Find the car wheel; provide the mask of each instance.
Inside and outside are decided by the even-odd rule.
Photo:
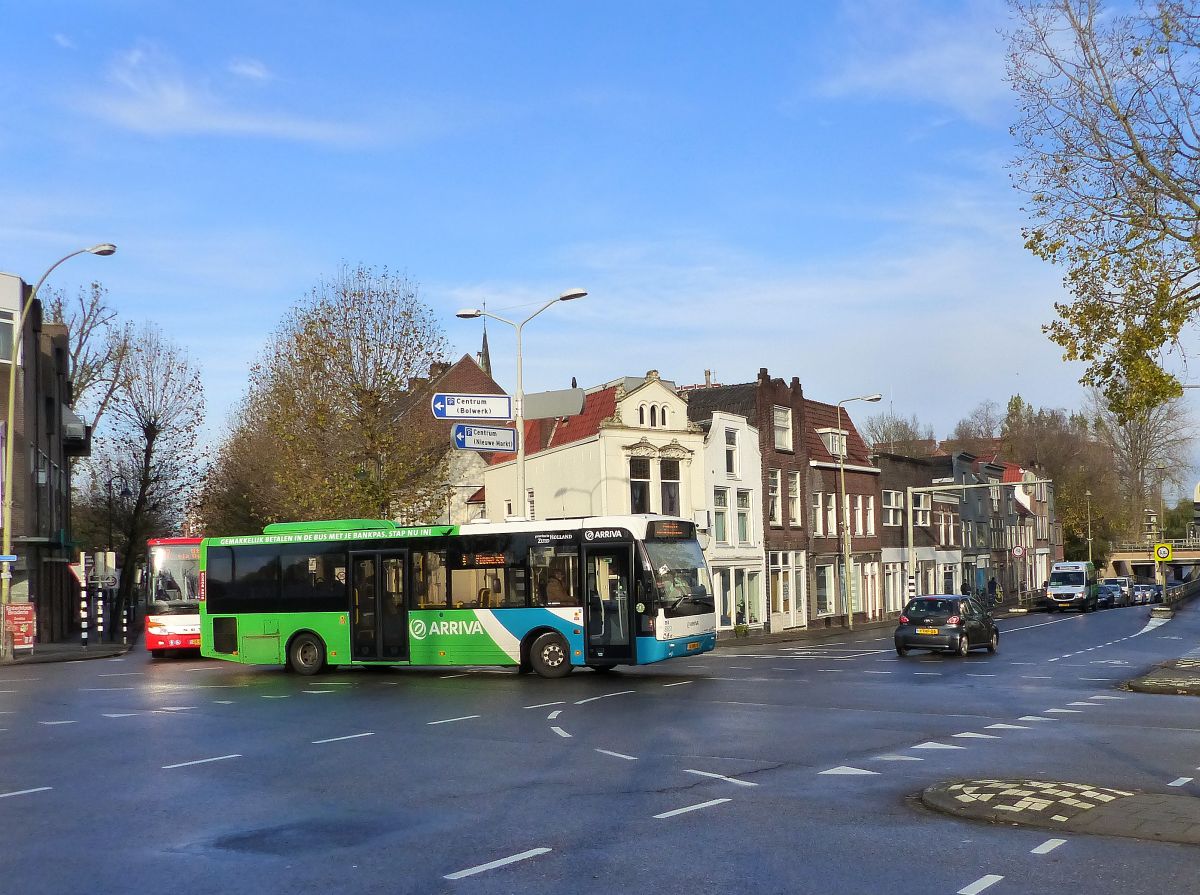
[[[310,633],[302,632],[293,639],[288,650],[288,666],[297,673],[308,676],[316,674],[325,666],[325,647],[320,638]]]
[[[901,643],[896,643],[895,648],[896,652],[899,657],[903,657],[907,656],[909,649]]]
[[[558,632],[547,632],[538,637],[533,643],[530,649],[530,664],[535,672],[546,678],[558,678],[569,674],[571,670],[569,646],[565,639]]]
[[[961,657],[965,657],[969,654],[970,648],[969,640],[965,634],[960,636],[957,647],[957,655]]]
[[[987,650],[989,654],[995,654],[997,650],[999,641],[999,631],[993,631],[987,646]]]

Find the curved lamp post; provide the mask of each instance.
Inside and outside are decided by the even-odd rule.
[[[851,534],[848,513],[849,508],[845,485],[844,468],[845,455],[848,449],[848,435],[843,435],[841,421],[842,408],[845,404],[857,401],[875,403],[881,400],[882,394],[877,393],[869,395],[854,397],[837,402],[837,428],[836,437],[841,440],[838,453],[838,460],[842,525],[843,599],[848,629],[853,630],[852,582],[851,565]]]
[[[50,274],[62,263],[75,256],[86,253],[108,257],[116,252],[116,246],[110,243],[103,243],[68,253],[50,266],[37,282],[25,302],[13,330],[9,375],[7,415],[4,436],[4,473],[3,477],[2,544],[0,551],[4,556],[12,556],[12,516],[14,488],[13,475],[15,436],[14,428],[17,372],[22,360],[24,324],[40,289]],[[2,561],[0,565],[0,659],[8,657],[8,643],[5,628],[5,608],[10,601],[12,572],[11,561]]]
[[[482,317],[490,318],[514,327],[516,336],[516,392],[514,396],[514,421],[517,445],[516,458],[516,490],[520,508],[519,516],[523,519],[527,516],[528,504],[525,488],[525,434],[523,430],[523,409],[522,330],[526,323],[551,306],[559,302],[582,298],[588,294],[585,290],[577,288],[565,291],[555,298],[547,302],[520,322],[512,321],[481,309],[462,309],[455,313],[458,318],[471,319]]]

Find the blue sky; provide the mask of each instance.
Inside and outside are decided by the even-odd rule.
[[[441,317],[456,353],[478,350],[480,323],[454,319],[453,310],[482,303],[503,316],[520,317],[567,287],[583,286],[590,297],[546,311],[524,333],[526,390],[591,385],[654,368],[676,382],[749,381],[762,365],[780,377],[799,376],[809,396],[826,402],[880,390],[902,415],[916,414],[943,436],[980,401],[1020,393],[1035,405],[1078,407],[1080,374],[1039,331],[1063,296],[1059,273],[1021,248],[1021,198],[1009,184],[1013,100],[1004,81],[1004,6],[996,0],[740,3],[658,2],[408,3],[394,2],[77,2],[0,0],[5,39],[0,68],[0,269],[32,281],[65,252],[104,240],[119,244],[115,257],[71,259],[50,282],[68,291],[99,278],[123,317],[157,322],[204,370],[212,435],[245,388],[247,371],[286,309],[346,260],[406,271]],[[514,377],[511,330],[493,324],[488,330],[498,380],[511,388]]]

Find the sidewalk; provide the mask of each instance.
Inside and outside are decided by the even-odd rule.
[[[110,642],[92,643],[85,649],[77,641],[72,643],[37,644],[33,652],[21,651],[8,661],[0,661],[1,666],[77,661],[92,659],[112,658],[125,654],[132,648],[132,644],[128,645]]]

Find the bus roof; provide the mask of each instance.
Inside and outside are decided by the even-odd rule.
[[[160,546],[183,545],[197,545],[201,543],[202,538],[196,537],[169,537],[165,538],[148,539],[147,543],[148,547]]]

